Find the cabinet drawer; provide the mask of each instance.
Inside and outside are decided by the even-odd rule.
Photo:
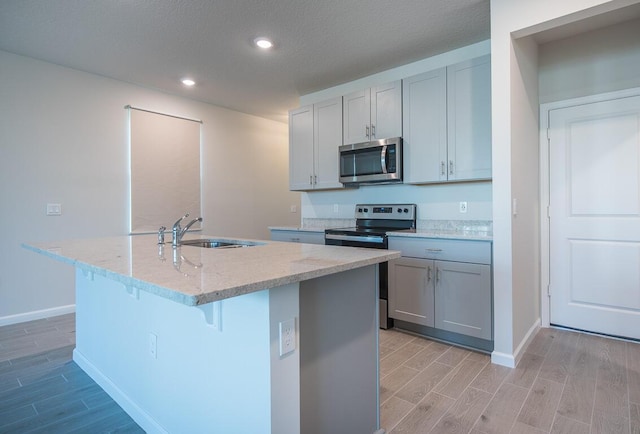
[[[401,251],[403,257],[409,257],[464,262],[484,264],[491,264],[491,242],[487,241],[442,239],[436,238],[419,238],[397,237],[389,236],[389,249]]]
[[[298,243],[319,244],[324,244],[324,232],[301,231],[273,230],[271,230],[271,240],[275,241],[294,242]]]

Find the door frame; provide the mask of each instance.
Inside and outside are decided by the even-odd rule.
[[[550,327],[550,298],[549,294],[550,276],[550,227],[549,216],[553,211],[549,210],[550,198],[550,173],[549,150],[550,144],[548,131],[550,110],[566,108],[609,100],[636,96],[640,96],[640,87],[621,90],[541,104],[540,109],[539,155],[540,179],[540,256],[540,303],[541,327]]]

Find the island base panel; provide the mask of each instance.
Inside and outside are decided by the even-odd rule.
[[[76,275],[76,347],[73,359],[133,417],[144,430],[150,433],[209,433],[213,432],[242,433],[299,432],[299,351],[294,352],[284,357],[279,357],[277,335],[272,334],[280,321],[298,317],[298,283],[227,299],[219,302],[219,324],[211,324],[213,304],[191,307],[129,287],[100,276],[78,271]],[[155,357],[150,346],[154,335],[156,342]]]
[[[377,264],[350,271],[301,282],[300,297],[301,426],[304,434],[339,433],[375,433],[379,427],[378,324],[378,280]]]

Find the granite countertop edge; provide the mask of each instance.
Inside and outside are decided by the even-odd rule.
[[[178,289],[130,276],[74,258],[61,254],[49,248],[27,243],[22,243],[23,248],[50,258],[73,266],[83,271],[86,277],[92,279],[92,274],[104,277],[129,287],[144,291],[189,306],[197,306],[263,290],[286,285],[379,263],[400,257],[400,252],[391,250],[379,251],[375,253],[384,253],[385,257],[369,257],[358,259],[352,259],[329,265],[323,265],[311,270],[296,272],[283,276],[262,278],[258,277],[249,283],[237,285],[230,285],[221,289],[207,291],[203,290],[197,294],[190,294]],[[287,244],[298,245],[297,243],[265,242],[265,244]],[[316,247],[322,248],[327,246],[320,245]]]

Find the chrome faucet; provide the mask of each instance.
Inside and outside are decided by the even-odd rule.
[[[202,217],[196,218],[191,221],[183,228],[181,227],[181,223],[185,218],[189,217],[189,212],[175,222],[172,229],[173,240],[172,241],[172,246],[176,247],[180,246],[181,240],[183,236],[190,227],[194,224],[198,222],[202,222]]]

